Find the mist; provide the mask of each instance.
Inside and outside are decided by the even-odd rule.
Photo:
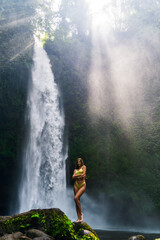
[[[91,22],[91,39],[92,43],[91,62],[88,78],[88,104],[91,115],[91,120],[96,122],[101,119],[114,123],[118,122],[120,128],[123,129],[125,136],[133,147],[140,130],[136,126],[138,120],[143,128],[141,135],[146,139],[151,137],[152,133],[148,130],[154,126],[155,110],[158,106],[154,98],[159,88],[159,82],[156,80],[159,79],[160,36],[159,31],[156,26],[150,24],[150,19],[143,19],[145,10],[148,9],[148,1],[137,10],[142,12],[137,24],[131,11],[135,11],[133,2],[128,3],[125,1],[117,1],[113,4],[108,1],[105,9],[105,2],[102,9],[95,9]],[[114,198],[115,202],[109,201],[106,195],[106,200],[107,216],[110,227],[120,228],[128,230],[141,229],[149,231],[158,231],[158,225],[159,219],[143,214],[140,209],[146,206],[151,212],[155,211],[151,195],[149,196],[143,191],[140,192],[141,197],[135,195],[139,200],[139,204],[138,208],[134,206],[134,191],[132,189],[130,194],[131,198],[124,196],[128,189],[124,189],[124,194],[115,187]],[[126,20],[129,14],[134,21],[130,27]],[[140,162],[141,156],[139,156],[138,165],[141,170],[143,163]],[[139,142],[134,148],[145,149],[146,146],[139,146]],[[132,160],[129,160],[132,169]],[[88,1],[91,5],[95,3]],[[99,18],[96,17],[99,13]],[[108,151],[108,158],[110,154]]]
[[[160,37],[159,32],[154,26],[152,29],[146,24],[141,25],[141,31],[135,29],[133,33],[132,29],[127,32],[127,25],[125,29],[115,29],[111,22],[108,26],[104,20],[95,25],[93,21],[91,30],[92,34],[92,48],[91,63],[89,75],[89,84],[88,88],[89,96],[89,107],[91,112],[95,115],[106,118],[109,109],[114,112],[117,118],[126,126],[131,124],[131,120],[133,119],[145,109],[150,117],[152,112],[151,100],[152,102],[152,90],[156,84],[156,80],[159,75],[159,70],[157,62],[159,59],[160,53],[159,46],[160,42],[159,37]],[[121,9],[124,17],[128,13]],[[106,10],[107,20],[111,17]]]

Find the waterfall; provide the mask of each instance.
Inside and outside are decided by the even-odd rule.
[[[32,80],[29,87],[27,105],[27,119],[29,123],[28,137],[23,152],[23,168],[22,179],[19,191],[19,213],[32,209],[45,208],[59,208],[73,221],[77,219],[74,199],[73,186],[66,189],[66,169],[65,162],[67,151],[67,147],[64,148],[64,125],[65,127],[63,110],[60,105],[60,97],[57,85],[54,81],[54,77],[51,68],[50,62],[46,52],[41,46],[41,42],[36,39],[35,40],[32,73]],[[103,215],[105,215],[105,204],[100,205],[85,193],[82,198],[81,201],[85,220],[95,228],[102,228],[105,223],[106,225]]]
[[[59,99],[60,99],[58,88],[54,81],[54,77],[51,68],[50,62],[46,52],[41,46],[41,42],[35,38],[32,73],[32,81],[29,90],[27,105],[28,107],[29,135],[23,154],[23,175],[19,195],[20,205],[19,212],[27,211],[31,209],[38,208],[61,207],[60,204],[61,195],[66,190],[65,156],[63,149],[64,127],[64,118],[63,111],[60,107]]]

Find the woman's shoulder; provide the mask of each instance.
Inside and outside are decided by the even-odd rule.
[[[86,166],[84,165],[81,167],[86,169]]]

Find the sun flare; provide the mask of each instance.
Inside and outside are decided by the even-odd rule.
[[[121,0],[117,0],[113,1],[109,0],[99,0],[101,1],[93,0],[86,0],[87,4],[88,4],[89,14],[92,20],[92,23],[94,27],[103,28],[108,28],[108,30],[112,28],[113,30],[116,26],[118,21],[119,23],[123,18],[124,17],[121,9]]]

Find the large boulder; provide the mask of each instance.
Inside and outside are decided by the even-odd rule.
[[[45,240],[49,240],[53,239],[58,240],[66,240],[88,239],[99,240],[97,235],[90,226],[86,223],[72,223],[68,218],[61,210],[56,208],[46,209],[31,210],[31,211],[15,215],[12,217],[0,217],[0,232],[1,240],[6,239],[10,240],[15,239],[32,239],[36,240],[38,239]],[[16,238],[16,234],[21,234],[22,232],[22,236]],[[90,233],[85,231],[83,230],[90,231]]]

